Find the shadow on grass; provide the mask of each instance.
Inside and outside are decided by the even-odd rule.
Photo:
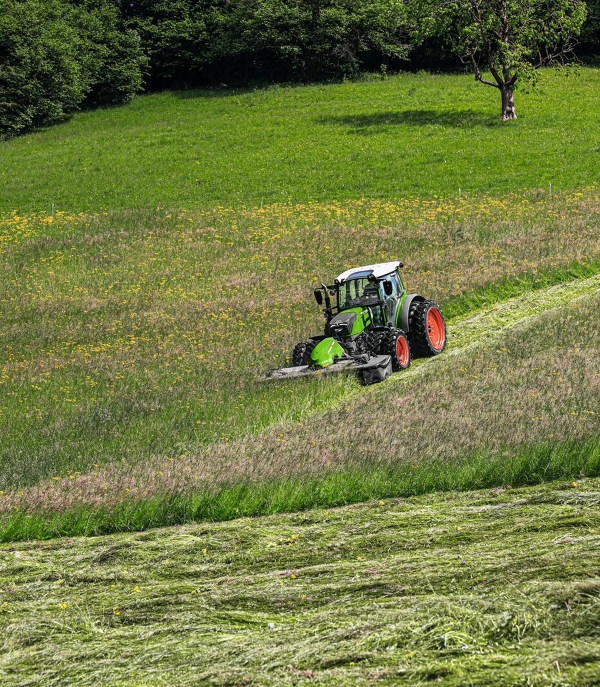
[[[361,115],[330,115],[317,118],[317,123],[324,125],[338,125],[352,129],[354,133],[367,134],[376,133],[380,130],[392,126],[429,126],[434,125],[457,128],[473,128],[477,126],[494,127],[502,125],[499,119],[472,109],[440,112],[436,110],[414,109],[409,110],[381,112]]]

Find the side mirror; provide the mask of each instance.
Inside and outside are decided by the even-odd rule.
[[[320,289],[315,289],[314,292],[314,296],[317,303],[320,307],[323,303],[323,295]]]
[[[389,281],[383,281],[384,291],[386,295],[387,296],[391,296],[393,293],[393,286],[391,282]]]

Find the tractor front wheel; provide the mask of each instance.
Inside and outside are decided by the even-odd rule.
[[[381,347],[381,352],[385,355],[390,355],[392,360],[392,367],[394,371],[398,371],[408,368],[410,364],[411,355],[410,350],[409,341],[404,331],[397,329],[390,329],[385,335]]]
[[[300,342],[295,347],[292,354],[292,362],[293,366],[297,366],[308,365],[310,362],[310,356],[316,345],[316,341],[311,341],[307,342]]]
[[[374,331],[368,331],[366,335],[366,343],[368,351],[373,354],[376,355],[380,354],[382,344],[384,340],[384,332],[376,330]]]
[[[446,343],[446,327],[444,318],[438,305],[432,301],[419,301],[411,305],[409,316],[409,331],[411,348],[416,356],[429,357],[439,354],[444,350]]]

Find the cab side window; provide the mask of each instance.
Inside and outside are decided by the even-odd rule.
[[[392,280],[395,285],[395,289],[398,296],[402,296],[404,292],[404,287],[401,280],[400,279],[398,274],[397,272],[389,276],[391,282]]]
[[[393,288],[392,294],[391,294],[390,298],[394,298],[401,295],[401,291],[399,281],[397,275],[393,274],[386,277],[385,280],[391,283]]]

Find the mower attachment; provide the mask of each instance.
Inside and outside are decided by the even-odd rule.
[[[311,375],[326,374],[345,371],[357,371],[363,382],[366,385],[382,381],[392,374],[392,366],[391,355],[377,355],[373,356],[363,355],[352,359],[348,358],[336,360],[333,364],[325,368],[319,368],[307,365],[283,368],[271,371],[266,374],[264,379],[268,380],[303,377]]]

